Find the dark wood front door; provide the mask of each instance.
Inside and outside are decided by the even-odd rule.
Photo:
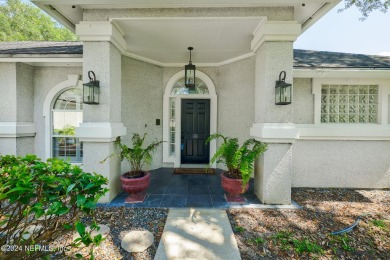
[[[196,99],[182,99],[181,126],[181,163],[209,163],[209,145],[205,144],[206,139],[210,136],[210,100]]]

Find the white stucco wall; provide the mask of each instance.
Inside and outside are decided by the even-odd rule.
[[[34,96],[33,79],[32,81],[33,75],[33,67],[29,65],[22,63],[16,63],[16,69],[17,73],[16,82],[17,89],[16,87],[17,109],[17,121],[22,122],[33,122],[34,115],[33,111],[34,101]]]
[[[254,90],[255,72],[254,68],[255,64],[255,59],[254,57],[227,65],[219,67],[217,92],[218,98],[218,131],[227,136],[234,137],[238,137],[241,144],[243,142],[250,137],[249,130],[253,123],[254,117],[254,105],[255,107]]]
[[[390,188],[390,141],[330,141],[298,140],[293,146],[293,187],[328,187],[359,188]]]
[[[133,133],[142,134],[147,132],[148,136],[146,141],[148,145],[154,139],[162,140],[163,96],[164,87],[162,83],[162,73],[163,69],[161,67],[127,57],[122,55],[122,121],[127,130],[127,135],[121,139],[129,145]],[[162,166],[162,146],[160,146],[155,154],[152,164],[148,169],[154,169]],[[122,163],[122,173],[130,169],[127,163]],[[156,119],[160,119],[160,125],[156,125]]]
[[[15,155],[17,150],[16,149],[16,138],[6,138],[2,137],[4,138],[0,138],[0,155]]]
[[[312,93],[312,78],[294,78],[293,83],[293,97],[292,101],[293,109],[293,123],[298,124],[310,124],[314,123],[314,96]]]
[[[284,105],[275,106],[275,83],[279,76],[281,71],[286,71],[286,82],[292,82],[293,78],[292,67],[293,55],[292,42],[265,42],[260,48],[256,55],[255,76],[256,83],[255,92],[255,123],[292,123],[293,119],[293,109],[289,106],[282,106]]]
[[[16,86],[16,63],[0,63],[0,95],[2,98],[0,104],[0,120],[6,122],[16,122],[17,113],[16,104],[17,104],[16,99],[16,88],[13,86]]]
[[[55,86],[60,83],[64,81],[68,80],[68,75],[77,74],[82,76],[82,67],[34,67],[34,76],[33,80],[34,84],[34,118],[36,125],[36,131],[37,131],[34,142],[35,146],[35,153],[38,157],[43,158],[45,157],[45,120],[43,116],[43,106],[44,100],[49,91]]]

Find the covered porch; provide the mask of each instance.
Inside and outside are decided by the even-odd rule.
[[[119,194],[109,203],[101,205],[107,207],[120,207],[122,206],[134,208],[185,208],[189,207],[204,208],[217,208],[221,209],[236,208],[262,208],[295,209],[301,207],[293,201],[291,205],[266,205],[260,201],[254,192],[254,182],[253,177],[250,181],[249,190],[240,196],[240,201],[235,201],[227,199],[225,192],[221,186],[221,179],[220,174],[224,171],[220,169],[216,169],[214,174],[174,174],[174,168],[161,168],[151,171],[151,180],[150,185],[146,192],[146,196],[144,202],[134,203],[125,203],[125,199],[129,195],[123,191]]]
[[[147,133],[149,137],[165,141],[163,148],[156,152],[150,169],[162,169],[161,167],[183,167],[184,163],[205,164],[215,154],[218,144],[211,141],[209,148],[203,144],[208,135],[219,132],[227,136],[237,137],[240,142],[252,137],[268,143],[268,152],[257,161],[249,202],[271,204],[290,204],[292,181],[292,146],[297,136],[297,131],[293,123],[293,106],[275,105],[275,82],[284,71],[286,82],[293,82],[293,43],[299,35],[335,5],[338,1],[318,0],[303,4],[299,1],[240,1],[218,0],[197,2],[185,1],[133,1],[115,0],[110,2],[89,0],[81,4],[75,1],[34,0],[36,4],[74,31],[83,43],[83,59],[82,68],[85,82],[90,71],[94,72],[100,84],[100,104],[83,106],[83,121],[76,129],[75,135],[83,144],[83,166],[85,171],[101,173],[109,180],[109,192],[100,202],[109,203],[118,199],[117,195],[121,193],[120,174],[128,170],[127,164],[121,164],[118,158],[110,157],[104,164],[100,163],[106,156],[115,152],[114,142],[120,135],[126,143],[133,133]],[[219,183],[218,177],[170,176],[170,182],[158,181],[152,182],[146,202],[161,205],[163,200],[177,201],[170,190],[176,182],[188,189],[185,205],[191,204],[196,185],[190,185],[194,181],[200,183],[197,192],[207,192],[203,185],[208,184],[208,206],[226,207],[222,194],[211,194],[210,183]],[[176,85],[181,83],[189,56],[187,49],[194,46],[192,61],[197,67],[194,79],[205,84],[208,92],[185,93],[181,91],[175,92]],[[200,160],[186,160],[194,154],[205,156]],[[205,129],[205,136],[187,129]],[[189,120],[187,115],[192,113],[192,106],[197,114]]]

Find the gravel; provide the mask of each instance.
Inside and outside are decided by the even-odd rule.
[[[130,259],[138,260],[153,259],[157,249],[164,227],[168,212],[168,209],[146,208],[138,209],[140,208],[112,207],[98,207],[96,211],[96,220],[98,224],[103,224],[110,227],[110,232],[106,239],[101,244],[99,247],[94,249],[94,253],[95,259],[99,260]],[[121,240],[128,232],[133,230],[140,231],[146,230],[151,232],[154,236],[154,244],[146,250],[139,253],[129,253],[121,248]],[[78,249],[73,249],[67,252],[65,256],[61,255],[52,256],[52,259],[68,259],[75,256],[78,253],[82,254],[85,259],[89,259],[89,251],[86,247]],[[72,232],[56,241],[58,245],[72,242]],[[86,220],[86,224],[90,221]]]
[[[292,199],[304,208],[300,210],[272,210],[250,209],[231,209],[227,211],[238,244],[242,259],[276,258],[281,259],[310,259],[314,258],[327,259],[339,258],[344,259],[390,259],[390,190],[323,189],[297,189],[292,190]],[[354,223],[357,217],[363,214],[370,214],[363,217],[359,224],[350,233],[334,236],[330,235],[331,232],[343,229]]]
[[[238,244],[242,259],[249,260],[266,258],[293,259],[390,259],[390,190],[322,189],[299,189],[295,188],[292,192],[292,199],[304,208],[295,210],[257,209],[229,209],[227,212]],[[94,252],[96,259],[153,259],[155,255],[164,227],[169,209],[145,208],[136,209],[123,207],[98,207],[96,216],[98,224],[104,224],[109,226],[111,230],[107,238]],[[120,247],[121,240],[129,230],[148,230],[154,234],[154,244],[144,252],[138,253],[128,253]],[[329,235],[331,232],[343,229],[354,223],[357,217],[366,213],[370,214],[363,217],[359,224],[349,233],[336,236]],[[88,258],[88,248],[74,249],[64,255],[51,256],[55,259],[68,259],[77,253],[81,253],[84,258]],[[72,238],[71,233],[57,241],[58,245],[64,244],[64,240],[70,242]]]

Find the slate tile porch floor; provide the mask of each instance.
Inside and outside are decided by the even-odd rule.
[[[124,192],[121,193],[108,204],[101,204],[102,206],[111,207],[124,206],[138,208],[179,208],[190,207],[213,208],[222,208],[259,207],[263,205],[254,193],[254,186],[253,179],[251,179],[249,189],[246,193],[242,195],[245,199],[245,203],[228,203],[224,196],[224,191],[221,186],[221,180],[220,175],[224,170],[217,169],[215,174],[211,175],[182,174],[178,175],[173,174],[174,168],[162,168],[151,171],[151,180],[150,185],[147,191],[145,200],[141,203],[124,203],[125,199],[128,195]]]

